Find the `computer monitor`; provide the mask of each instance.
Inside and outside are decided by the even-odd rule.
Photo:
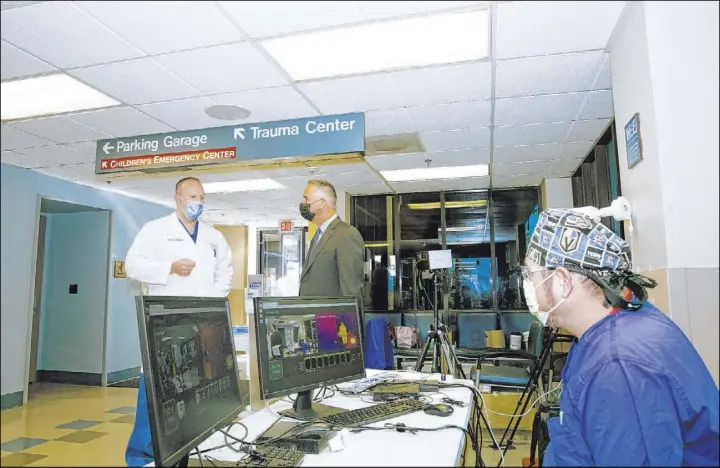
[[[239,387],[239,378],[227,302],[226,298],[204,298],[140,296],[136,298],[142,359],[149,414],[150,428],[155,466],[173,466],[217,430],[228,426],[244,408]]]
[[[359,300],[352,298],[299,297],[256,297],[254,306],[259,384],[261,396],[263,400],[298,393],[292,410],[286,410],[283,414],[302,420],[314,419],[345,410],[312,402],[312,390],[365,377],[365,373],[359,310]]]

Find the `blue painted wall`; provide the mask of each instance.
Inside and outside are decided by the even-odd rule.
[[[42,302],[41,306],[38,363],[38,370],[48,370],[102,374],[103,334],[96,332],[104,328],[107,281],[110,215],[108,211],[48,215],[47,220]],[[70,284],[78,284],[77,294],[69,294]]]
[[[0,394],[6,394],[22,391],[24,386],[26,343],[28,336],[28,326],[31,294],[34,237],[37,226],[36,211],[38,195],[84,205],[88,205],[112,211],[111,232],[111,257],[123,260],[132,241],[143,224],[158,217],[169,214],[171,210],[166,207],[50,177],[28,170],[0,163],[0,247],[2,251],[0,277],[0,335],[1,363]],[[139,291],[138,286],[125,279],[112,279],[112,270],[108,267],[109,283],[109,298],[107,349],[107,373],[140,366],[140,357],[134,297]]]

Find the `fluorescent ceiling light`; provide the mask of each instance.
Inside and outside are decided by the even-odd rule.
[[[487,200],[469,200],[467,201],[445,201],[445,209],[462,208],[483,207],[487,206]],[[407,205],[410,210],[425,210],[440,209],[441,205],[440,202],[430,202],[428,203],[410,203]]]
[[[445,179],[453,179],[473,177],[486,177],[488,174],[488,164],[482,164],[480,165],[456,166],[423,168],[400,170],[392,170],[380,171],[381,175],[389,182],[414,181]]]
[[[270,190],[285,189],[286,187],[279,183],[271,179],[251,179],[247,180],[242,180],[223,182],[215,182],[203,184],[205,193],[231,193],[240,192],[263,191]]]
[[[1,119],[6,120],[19,119],[85,110],[95,109],[120,105],[120,102],[88,86],[66,74],[56,74],[14,81],[1,82]]]
[[[267,40],[261,44],[289,74],[295,80],[304,80],[401,68],[433,65],[483,59],[488,57],[488,10],[478,10],[469,12],[442,14],[386,21],[289,36]]]
[[[448,227],[446,228],[446,232],[476,232],[484,231],[484,226],[472,226],[470,227]],[[438,227],[438,232],[441,233],[442,229]]]

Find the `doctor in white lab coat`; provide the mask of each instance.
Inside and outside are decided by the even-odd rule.
[[[176,185],[175,196],[176,210],[174,214],[148,222],[137,235],[126,257],[126,273],[128,277],[143,283],[146,295],[212,297],[227,297],[232,284],[233,268],[230,248],[221,233],[213,227],[198,220],[204,205],[204,192],[201,182],[197,178],[190,177],[180,180]],[[143,466],[153,461],[153,452],[151,440],[144,376],[141,375],[139,388],[135,422],[126,451],[127,466]],[[186,456],[178,465],[187,466],[188,460]]]
[[[175,197],[176,211],[171,215],[148,222],[137,235],[127,255],[126,262],[126,272],[128,277],[141,282],[146,286],[148,295],[219,297],[226,297],[232,285],[233,268],[230,248],[222,235],[216,228],[197,220],[203,211],[204,193],[201,182],[195,178],[184,178],[177,183]]]

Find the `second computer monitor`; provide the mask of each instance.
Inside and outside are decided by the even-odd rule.
[[[351,298],[292,297],[255,297],[255,318],[259,372],[259,385],[262,398],[266,399],[298,393],[295,410],[310,412],[311,390],[365,377],[364,361],[358,301]],[[312,405],[317,410],[323,405]]]

